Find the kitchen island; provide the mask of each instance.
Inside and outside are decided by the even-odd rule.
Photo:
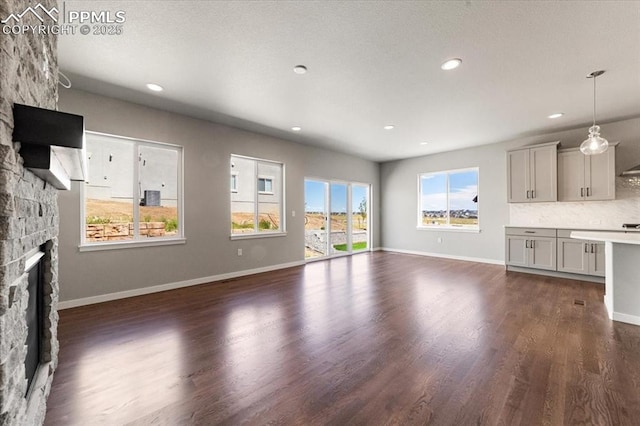
[[[579,231],[571,232],[571,238],[605,242],[605,291],[604,302],[610,319],[640,326],[640,233],[634,233]]]

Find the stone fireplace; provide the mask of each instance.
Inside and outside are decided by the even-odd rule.
[[[27,285],[28,300],[26,313],[27,339],[26,343],[27,351],[25,362],[25,373],[28,384],[27,389],[27,396],[33,387],[38,372],[43,362],[42,358],[44,322],[44,276],[43,271],[46,266],[44,260],[45,252],[43,248],[38,247],[27,254],[26,261],[25,272],[28,276]]]
[[[58,269],[58,221],[57,190],[23,167],[19,144],[12,142],[14,102],[49,109],[57,109],[58,82],[57,39],[55,35],[2,34],[0,38],[0,425],[35,425],[43,423],[46,410],[46,402],[57,363],[58,345],[57,337]],[[38,334],[37,362],[28,392],[27,368],[27,341],[30,327],[27,322],[27,313],[30,303],[28,265],[34,251],[40,249],[44,253],[39,261],[41,289],[40,298],[40,328]],[[0,1],[0,16],[3,20],[12,13],[21,12],[34,3],[21,0]],[[27,25],[39,25],[35,17],[27,15],[22,18]],[[39,1],[45,7],[50,8],[58,5],[55,0]]]

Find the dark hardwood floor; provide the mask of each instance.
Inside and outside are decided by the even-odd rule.
[[[48,405],[46,425],[312,424],[563,425],[638,425],[640,421],[640,327],[610,321],[603,306],[603,285],[510,272],[499,266],[378,252],[314,263],[300,267],[112,302],[60,311],[60,359]]]

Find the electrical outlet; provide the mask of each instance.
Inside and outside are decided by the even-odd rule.
[[[293,218],[294,217],[296,216],[296,211],[294,210],[293,209],[291,214]]]
[[[442,237],[437,237],[437,243],[442,243],[443,240]]]
[[[238,248],[237,250],[237,254],[238,256],[242,256],[243,255],[243,251],[242,248]]]

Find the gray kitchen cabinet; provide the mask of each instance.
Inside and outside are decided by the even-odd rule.
[[[530,239],[529,244],[530,267],[538,269],[556,270],[556,238],[546,237],[535,237]]]
[[[572,229],[505,227],[505,261],[508,271],[512,266],[515,271],[521,268],[545,270],[596,277],[605,277],[605,246],[603,242],[581,240],[571,238]]]
[[[506,228],[506,265],[539,269],[552,270],[556,271],[556,229],[524,228]]]
[[[508,197],[508,202],[512,203],[531,202],[544,202],[557,201],[557,146],[560,142],[551,142],[530,147],[507,151]]]
[[[589,241],[590,245],[589,270],[589,275],[604,277],[605,275],[605,243],[603,242]]]
[[[527,238],[523,236],[507,235],[506,238],[506,264],[514,266],[527,267],[528,265],[528,242]]]
[[[584,155],[577,148],[558,151],[558,201],[584,201],[611,200],[615,199],[615,144],[611,144],[606,153],[594,155]]]
[[[568,238],[558,238],[557,243],[557,253],[558,258],[557,271],[579,274],[589,274],[589,244],[587,241]]]
[[[562,272],[605,277],[605,259],[604,255],[605,249],[605,244],[601,242],[583,240],[567,238],[557,238],[557,270]]]
[[[605,276],[605,245],[603,242],[589,241],[571,238],[571,229],[557,229],[557,271],[562,272],[603,277]]]

